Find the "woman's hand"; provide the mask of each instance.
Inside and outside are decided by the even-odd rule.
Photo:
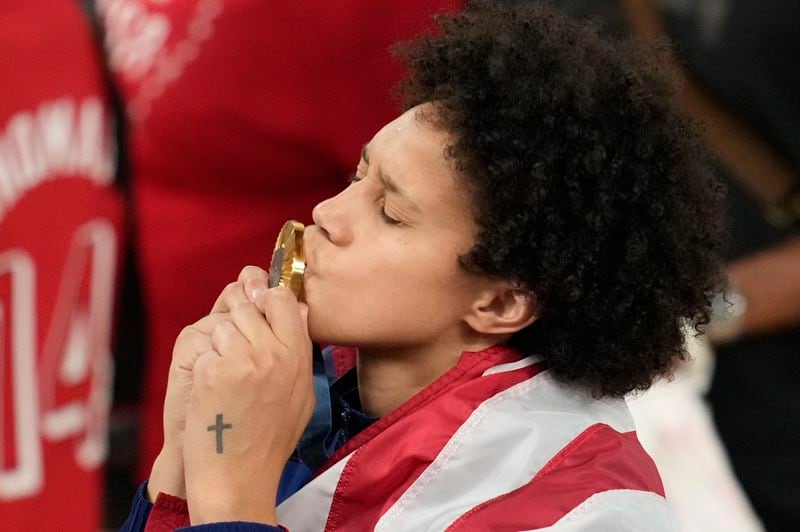
[[[282,287],[266,290],[266,271],[246,268],[239,277],[243,287],[254,300],[240,301],[230,308],[229,319],[216,324],[211,335],[212,350],[201,353],[194,364],[191,396],[188,407],[183,451],[190,517],[193,524],[222,521],[239,520],[276,524],[274,503],[281,473],[312,413],[314,405],[312,378],[312,345],[307,326],[308,307],[298,302],[290,290]]]
[[[183,461],[183,436],[186,418],[186,411],[191,393],[193,378],[193,366],[202,353],[212,350],[211,334],[216,325],[228,319],[227,313],[215,312],[184,328],[179,335],[174,346],[172,361],[170,367],[163,414],[164,440],[161,450],[153,465],[148,486],[148,495],[151,501],[155,500],[157,493],[161,492],[186,498]]]
[[[226,286],[215,303],[209,315],[184,328],[176,339],[168,377],[168,383],[164,406],[163,422],[164,426],[164,441],[161,452],[154,462],[148,485],[148,497],[153,501],[158,492],[162,492],[185,498],[186,494],[184,475],[183,454],[183,437],[186,421],[186,411],[192,389],[194,363],[204,353],[213,351],[211,336],[216,326],[230,319],[229,312],[236,304],[248,301],[248,294],[255,288],[262,285],[266,287],[266,272],[256,267],[247,267],[242,272],[237,281]]]

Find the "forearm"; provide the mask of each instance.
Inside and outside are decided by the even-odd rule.
[[[277,488],[279,484],[280,468],[238,468],[231,463],[230,468],[226,466],[212,475],[202,475],[202,479],[197,479],[196,470],[188,470],[187,478],[188,508],[192,525],[220,522],[243,521],[277,526],[276,507]],[[209,460],[204,462],[206,468],[212,467]]]
[[[155,529],[171,529],[184,531],[223,532],[286,532],[285,528],[278,526],[272,526],[257,522],[251,522],[241,521],[239,516],[229,521],[221,521],[193,526],[189,524],[189,517],[185,501],[180,501],[175,497],[166,497],[162,494],[155,504],[147,500],[147,492],[148,482],[144,482],[137,490],[133,502],[130,514],[120,529],[121,532],[142,532],[147,528],[148,524]]]
[[[159,492],[171,495],[185,499],[187,497],[182,453],[182,449],[165,446],[156,459],[153,465],[148,485],[147,496],[150,501],[155,501],[156,497]]]
[[[746,310],[742,317],[740,333],[744,336],[766,333],[800,325],[800,237],[796,237],[785,244],[758,254],[739,260],[729,265],[729,278],[745,296],[747,303]]]
[[[195,526],[232,522],[245,522],[266,527],[279,527],[274,506],[264,505],[262,499],[260,506],[254,503],[248,504],[243,501],[237,501],[233,504],[224,504],[224,500],[214,504],[210,504],[204,507],[195,504],[189,503],[190,522]]]

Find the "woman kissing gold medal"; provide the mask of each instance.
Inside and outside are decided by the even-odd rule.
[[[305,228],[303,224],[294,220],[289,220],[283,225],[276,242],[269,269],[268,287],[272,288],[278,286],[286,286],[290,289],[301,302],[304,298],[303,283],[303,277],[305,269],[305,259],[303,245],[303,237]]]

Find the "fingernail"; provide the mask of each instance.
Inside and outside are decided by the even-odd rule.
[[[251,298],[254,302],[266,289],[262,287],[257,287],[252,290],[251,294]]]

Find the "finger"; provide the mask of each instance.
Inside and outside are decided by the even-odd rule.
[[[285,346],[294,346],[294,348],[305,345],[305,336],[301,315],[300,306],[296,298],[289,288],[280,286],[268,290],[261,294],[256,302],[257,307],[263,312],[277,340]]]
[[[217,370],[216,365],[220,363],[221,355],[213,349],[200,354],[195,363],[193,369],[193,379],[195,383],[202,383],[208,386],[213,380],[213,376]],[[198,386],[192,386],[192,397],[195,396],[199,388]]]
[[[248,298],[253,301],[268,288],[268,281],[269,275],[267,271],[259,267],[250,265],[243,268],[238,277],[238,282],[242,283],[245,292]]]
[[[312,375],[313,357],[313,346],[308,329],[308,315],[309,309],[306,303],[299,303],[300,317],[303,329],[303,334],[306,340],[305,355],[298,356],[298,367],[297,378],[299,382],[303,382],[304,386],[297,387],[297,393],[303,393],[307,411],[307,417],[310,418],[313,411],[316,400]]]
[[[211,336],[211,343],[214,349],[221,356],[226,359],[245,358],[249,358],[252,348],[249,342],[232,321],[227,320],[218,324],[214,329]]]
[[[207,315],[193,324],[186,327],[183,332],[191,334],[206,335],[210,335],[217,324],[230,319],[229,313],[224,312],[218,312]]]
[[[303,326],[303,333],[308,340],[309,345],[311,341],[309,330],[308,321],[309,308],[306,303],[300,302],[299,306],[301,314],[301,319]]]
[[[243,284],[237,281],[229,284],[225,287],[216,301],[211,311],[212,313],[219,312],[228,312],[234,305],[240,301],[247,301],[248,298],[244,290]]]
[[[188,350],[182,349],[174,351],[172,362],[173,367],[186,371],[192,371],[194,365],[200,354],[213,349],[210,335],[194,331],[192,332],[182,332],[178,340],[191,348]]]
[[[228,318],[228,313],[217,313],[205,317],[194,324],[186,327],[182,330],[177,339],[173,350],[172,367],[191,372],[194,365],[197,359],[200,354],[213,348],[211,341],[211,333],[216,324]]]
[[[234,306],[230,313],[231,320],[252,346],[262,346],[274,336],[270,326],[264,315],[258,308],[254,302],[241,302]]]
[[[300,302],[299,305],[300,313],[300,317],[303,328],[302,334],[303,334],[309,353],[311,353],[313,346],[313,342],[310,336],[308,320],[309,308],[306,303]]]

